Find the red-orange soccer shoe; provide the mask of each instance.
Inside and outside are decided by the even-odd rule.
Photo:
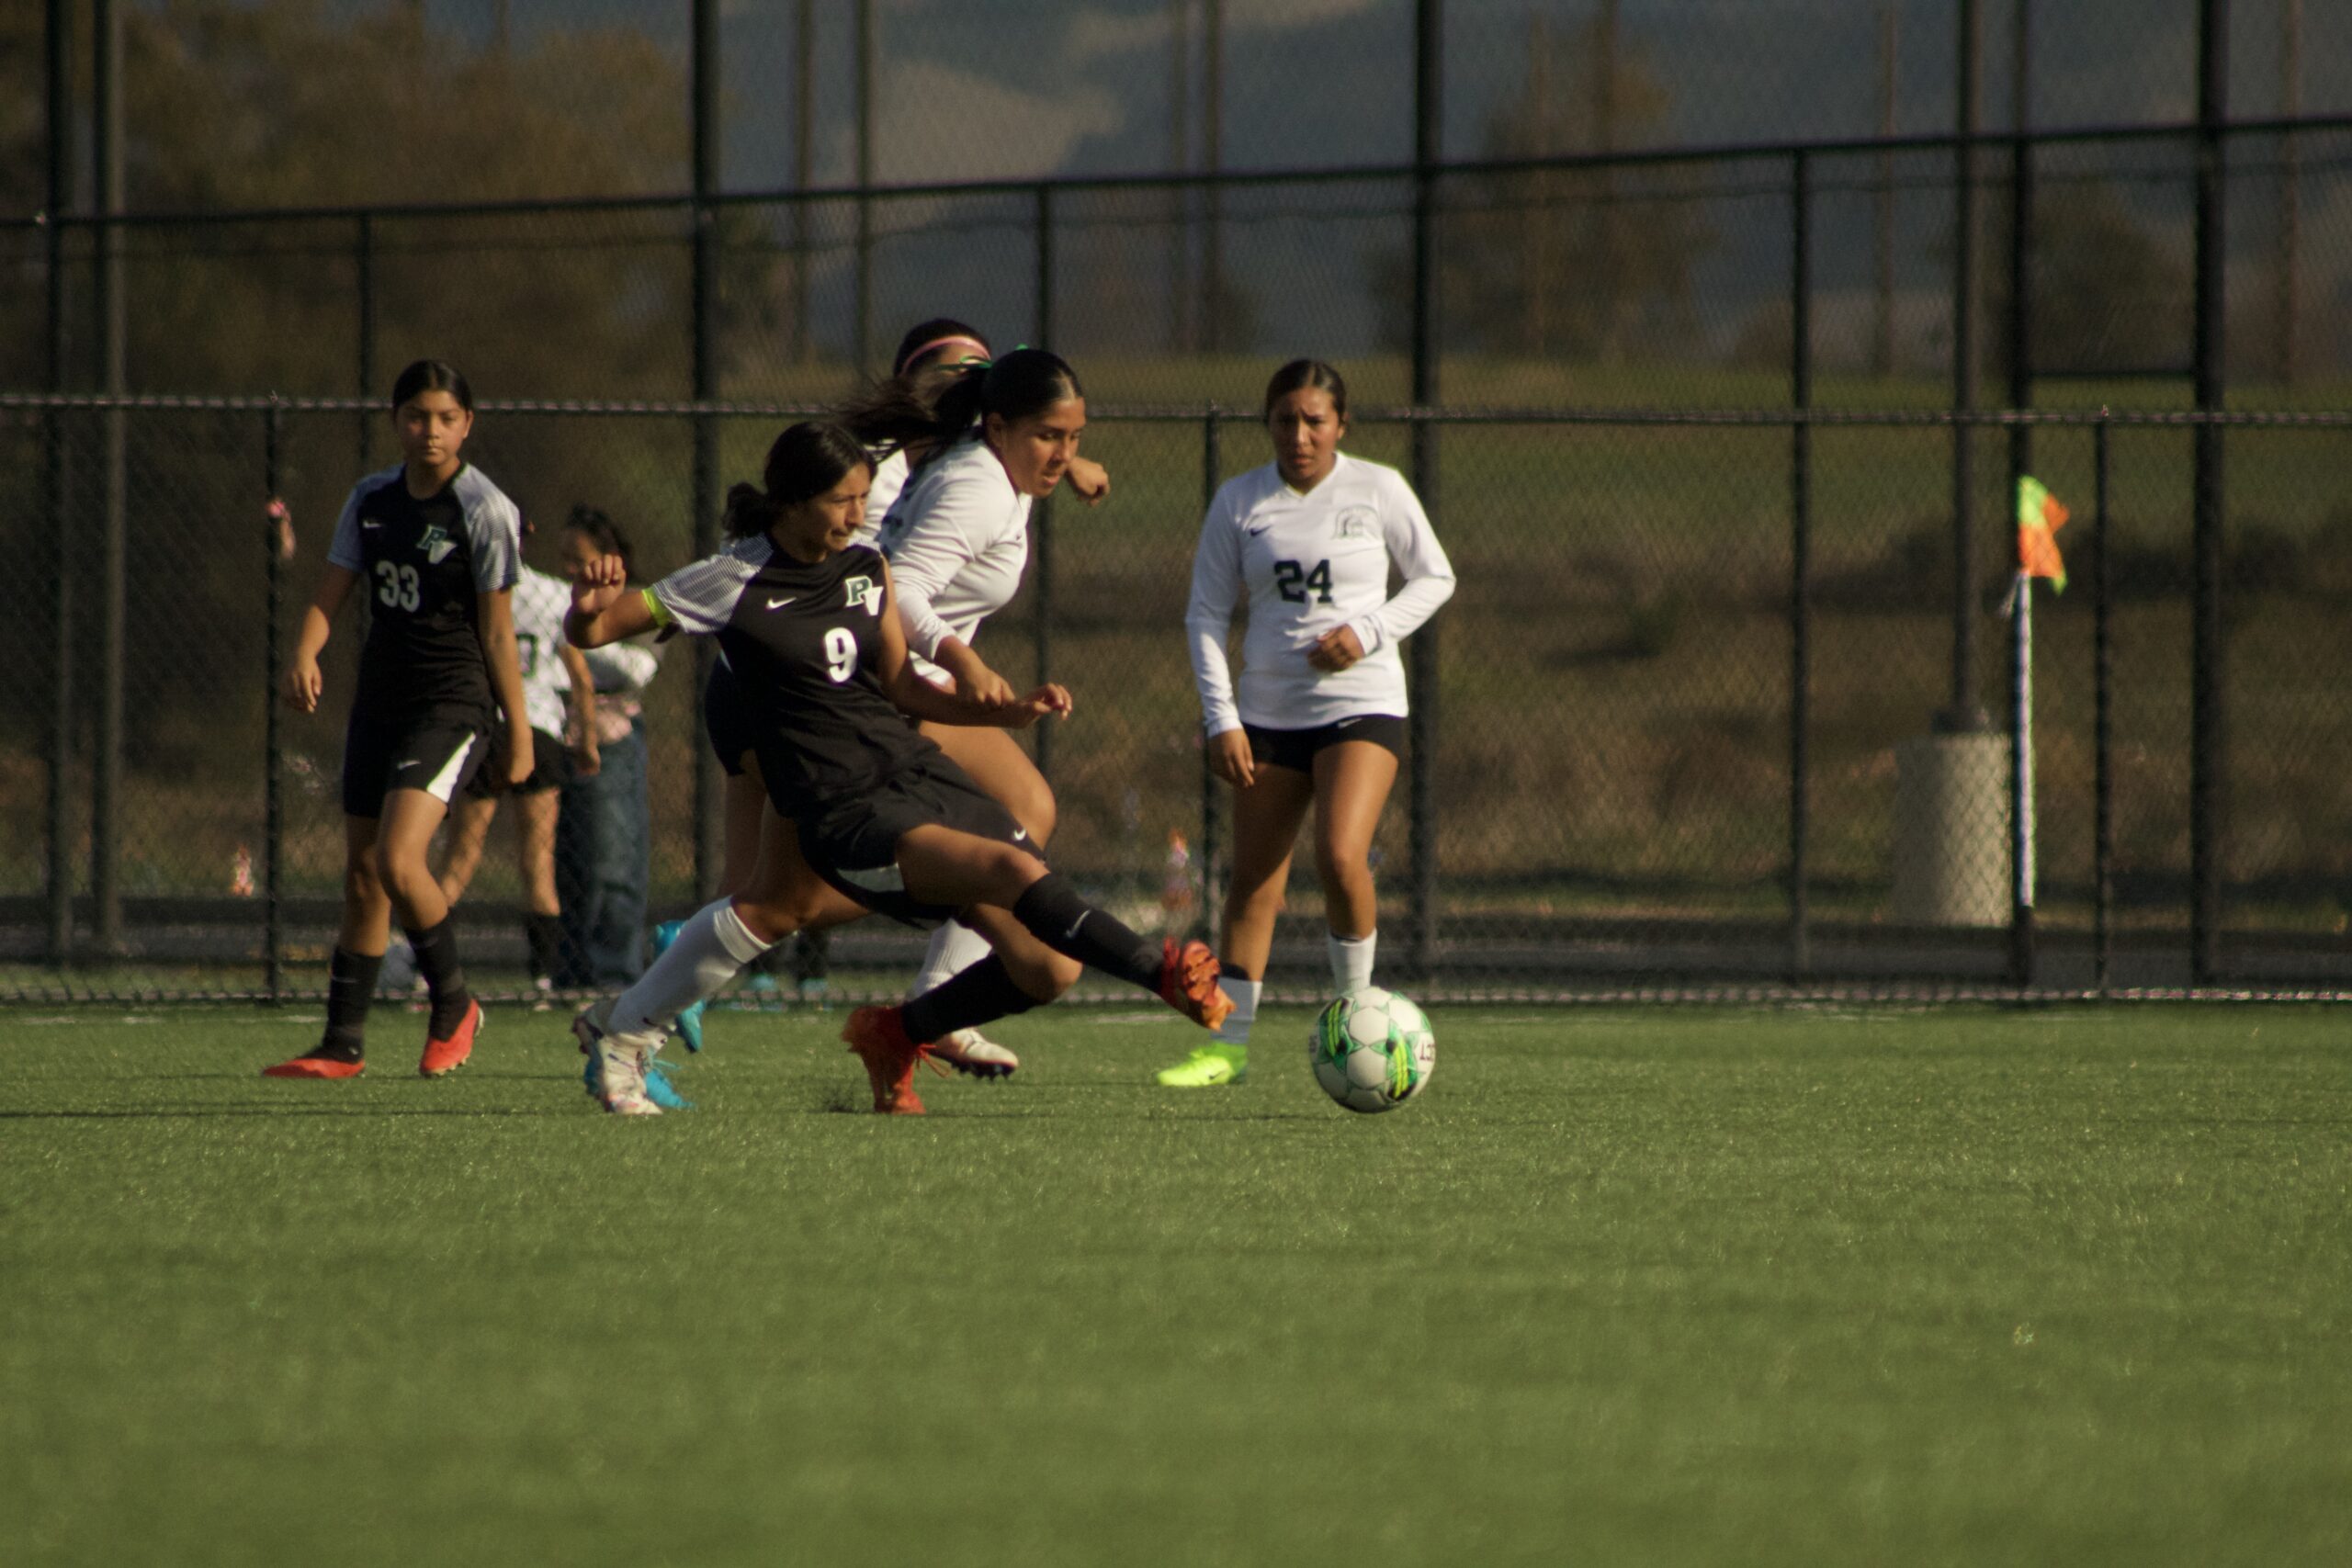
[[[912,1084],[913,1071],[927,1048],[911,1040],[905,1030],[901,1008],[871,1006],[855,1009],[849,1017],[842,1037],[865,1065],[874,1095],[876,1113],[889,1115],[923,1115],[926,1111]]]
[[[348,1061],[328,1056],[300,1056],[263,1068],[262,1076],[279,1078],[345,1079],[359,1077],[364,1071],[364,1061],[357,1059]]]
[[[479,1002],[469,1000],[467,1012],[447,1038],[428,1038],[419,1066],[421,1077],[436,1077],[447,1074],[464,1064],[469,1056],[483,1019]]]
[[[1212,1032],[1221,1026],[1236,1006],[1218,983],[1220,964],[1207,944],[1194,940],[1179,944],[1172,937],[1164,941],[1163,958],[1158,990],[1163,1000],[1191,1020]]]

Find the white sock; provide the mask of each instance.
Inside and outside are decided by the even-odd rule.
[[[1377,935],[1375,931],[1359,938],[1343,938],[1335,933],[1327,935],[1327,952],[1336,996],[1345,996],[1372,985]]]
[[[907,995],[911,998],[933,988],[989,954],[992,950],[987,940],[960,922],[950,920],[933,930],[922,970]]]
[[[616,1001],[611,1019],[611,1030],[617,1034],[665,1029],[681,1010],[716,995],[738,973],[772,946],[758,940],[732,908],[731,898],[723,897],[704,908],[684,924],[673,942]]]
[[[1218,1043],[1238,1045],[1247,1045],[1263,983],[1256,980],[1244,980],[1228,975],[1221,977],[1222,987],[1234,1003],[1234,1010],[1215,1033]]]

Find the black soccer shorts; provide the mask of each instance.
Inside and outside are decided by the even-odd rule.
[[[386,718],[354,708],[346,731],[342,785],[343,806],[346,817],[379,818],[385,798],[394,789],[422,789],[446,806],[470,783],[491,750],[489,726],[479,714],[442,709]]]

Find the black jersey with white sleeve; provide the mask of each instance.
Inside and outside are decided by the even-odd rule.
[[[796,560],[761,535],[673,573],[644,592],[656,622],[695,635],[715,637],[733,673],[742,718],[760,739],[769,790],[780,811],[798,820],[809,820],[845,797],[871,792],[905,769],[940,754],[886,694],[876,668],[883,645],[884,569],[878,552],[855,544],[814,564]],[[771,745],[781,766],[769,765]]]
[[[1311,728],[1363,714],[1406,715],[1407,693],[1398,645],[1452,596],[1454,573],[1413,491],[1396,468],[1339,454],[1331,471],[1307,493],[1293,490],[1272,463],[1222,485],[1207,509],[1196,553],[1185,626],[1207,735],[1250,725],[1285,729]],[[1319,671],[1307,661],[1319,638],[1343,626],[1353,628],[1364,656],[1344,671]],[[1226,656],[1232,615],[1246,589],[1248,617],[1238,690]],[[1403,581],[1393,597],[1387,592],[1392,561]]]
[[[368,597],[372,619],[359,664],[356,704],[363,710],[390,716],[446,709],[488,716],[495,705],[491,677],[479,637],[479,595],[513,589],[520,563],[520,516],[513,502],[478,470],[467,465],[431,497],[410,494],[401,465],[361,479],[346,500],[329,548],[329,563],[357,574]]]

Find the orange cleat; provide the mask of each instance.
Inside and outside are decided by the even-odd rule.
[[[1163,962],[1158,989],[1162,999],[1193,1021],[1211,1031],[1219,1028],[1236,1006],[1218,983],[1220,964],[1207,944],[1194,940],[1180,944],[1171,937],[1165,940]]]
[[[359,1077],[365,1070],[365,1061],[320,1056],[300,1056],[262,1069],[262,1076],[279,1078],[345,1079]]]
[[[419,1068],[422,1077],[437,1077],[455,1070],[469,1059],[477,1035],[483,1022],[483,1014],[479,1003],[469,1000],[467,1012],[447,1039],[428,1038]]]
[[[852,1012],[842,1034],[853,1053],[858,1055],[865,1066],[874,1092],[876,1113],[889,1115],[923,1115],[926,1111],[913,1086],[913,1070],[929,1048],[911,1040],[905,1031],[902,1010],[897,1007],[860,1007]]]

